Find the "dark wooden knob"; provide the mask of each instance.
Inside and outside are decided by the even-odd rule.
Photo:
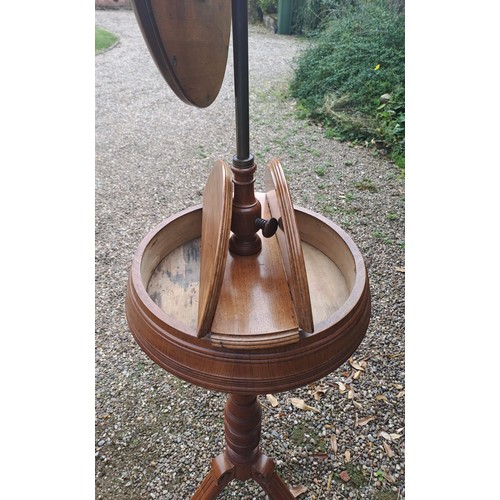
[[[273,218],[268,219],[268,220],[260,218],[256,218],[255,223],[256,227],[262,230],[262,235],[266,238],[272,237],[276,232],[278,228],[278,223],[277,219]]]

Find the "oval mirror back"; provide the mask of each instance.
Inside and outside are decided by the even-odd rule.
[[[131,0],[141,31],[152,56],[160,72],[176,95],[184,102],[202,108],[209,106],[216,99],[223,81],[227,62],[231,22],[231,2],[224,0]]]

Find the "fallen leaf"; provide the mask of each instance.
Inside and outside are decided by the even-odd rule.
[[[338,447],[337,442],[337,438],[335,434],[333,434],[330,438],[330,442],[331,448],[334,453],[337,453]]]
[[[319,401],[322,395],[326,393],[328,388],[325,386],[324,386],[319,385],[315,387],[313,393],[312,393],[315,400],[318,401]]]
[[[362,372],[359,370],[355,371],[355,372],[353,376],[353,379],[356,380],[359,378]]]
[[[403,267],[395,267],[395,270],[402,273],[405,273],[405,268]]]
[[[395,477],[391,475],[388,473],[384,473],[384,479],[385,479],[391,483],[395,483],[396,481]]]
[[[354,397],[354,391],[351,389],[349,389],[347,397],[349,398],[347,399],[353,399]]]
[[[403,390],[399,392],[396,396],[398,398],[404,397],[405,393],[405,391]]]
[[[297,398],[290,398],[289,400],[293,406],[303,410],[308,410],[316,412],[320,412],[320,410],[311,406],[307,405],[304,401],[304,400]]]
[[[383,394],[380,394],[376,396],[375,399],[380,401],[384,401],[384,402],[388,403],[388,401],[387,397]]]
[[[339,386],[339,390],[342,394],[343,393],[347,391],[347,388],[345,384],[341,382],[337,382],[338,388]]]
[[[345,453],[345,461],[346,463],[350,462],[351,458],[351,454],[349,450],[346,450]]]
[[[386,453],[389,458],[393,457],[394,456],[394,452],[393,451],[390,447],[386,441],[383,441],[383,445]]]
[[[348,482],[351,479],[350,476],[347,471],[343,470],[339,475],[339,476],[344,482]]]
[[[375,419],[375,416],[367,416],[357,421],[357,425],[355,426],[363,426],[367,424],[371,421]]]
[[[402,436],[401,434],[393,433],[390,434],[391,440],[393,440],[394,441],[398,439]]]
[[[350,359],[349,357],[349,362],[350,364],[355,370],[364,371],[364,367],[359,363],[351,357]]]
[[[318,460],[325,461],[329,458],[328,457],[327,453],[313,453],[312,456],[313,458]]]
[[[303,493],[304,493],[307,491],[307,487],[306,487],[301,484],[298,485],[298,486],[291,488],[290,489],[291,494],[296,498]]]
[[[393,383],[392,386],[397,389],[399,390],[403,389],[403,385],[402,385],[398,383]]]
[[[363,408],[361,403],[357,402],[358,401],[353,400],[353,403],[356,408],[361,409]]]
[[[332,479],[333,477],[333,473],[331,473],[328,478],[327,485],[327,492],[329,492],[331,488]]]
[[[384,431],[381,431],[379,434],[380,436],[389,441],[391,441],[392,440],[391,435]]]
[[[278,406],[279,403],[277,399],[271,394],[267,394],[266,397],[267,399],[270,403],[272,407],[274,407]]]

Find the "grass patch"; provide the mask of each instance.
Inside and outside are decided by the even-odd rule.
[[[318,435],[317,431],[313,428],[304,424],[300,424],[294,428],[290,435],[290,440],[297,446],[306,448],[309,452],[319,452],[321,453],[326,452],[327,446],[324,438]]]
[[[356,466],[351,463],[346,464],[346,469],[350,477],[352,482],[355,487],[359,488],[366,485],[368,481],[364,475],[361,468]]]
[[[372,236],[377,239],[381,240],[384,244],[390,244],[394,243],[384,232],[379,230],[376,230],[372,232]]]
[[[317,175],[320,177],[323,177],[325,175],[326,171],[326,170],[325,166],[319,166],[314,170],[316,174]]]
[[[96,55],[102,52],[113,45],[118,40],[117,36],[97,26],[95,28],[95,53]]]
[[[371,193],[377,192],[377,189],[375,185],[372,180],[369,179],[364,177],[359,181],[355,183],[355,187],[359,190],[373,192]]]

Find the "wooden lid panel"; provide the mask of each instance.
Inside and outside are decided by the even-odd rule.
[[[281,164],[276,158],[267,163],[265,174],[266,200],[269,206],[271,216],[279,220],[279,227],[276,234],[286,275],[295,307],[300,328],[309,333],[314,332],[314,327],[307,275],[299,232],[295,218],[294,208]]]
[[[274,347],[299,342],[299,327],[285,273],[282,265],[278,244],[275,238],[263,239],[260,253],[248,256],[241,256],[229,254],[222,288],[217,309],[212,326],[211,340],[214,345],[237,349],[256,349]],[[270,217],[262,194],[256,194],[263,208],[263,217]]]
[[[199,337],[205,335],[209,332],[217,306],[225,270],[229,244],[232,207],[232,184],[231,171],[227,162],[219,160],[215,164],[206,184],[203,196],[202,227],[201,242],[199,303],[197,332]]]

